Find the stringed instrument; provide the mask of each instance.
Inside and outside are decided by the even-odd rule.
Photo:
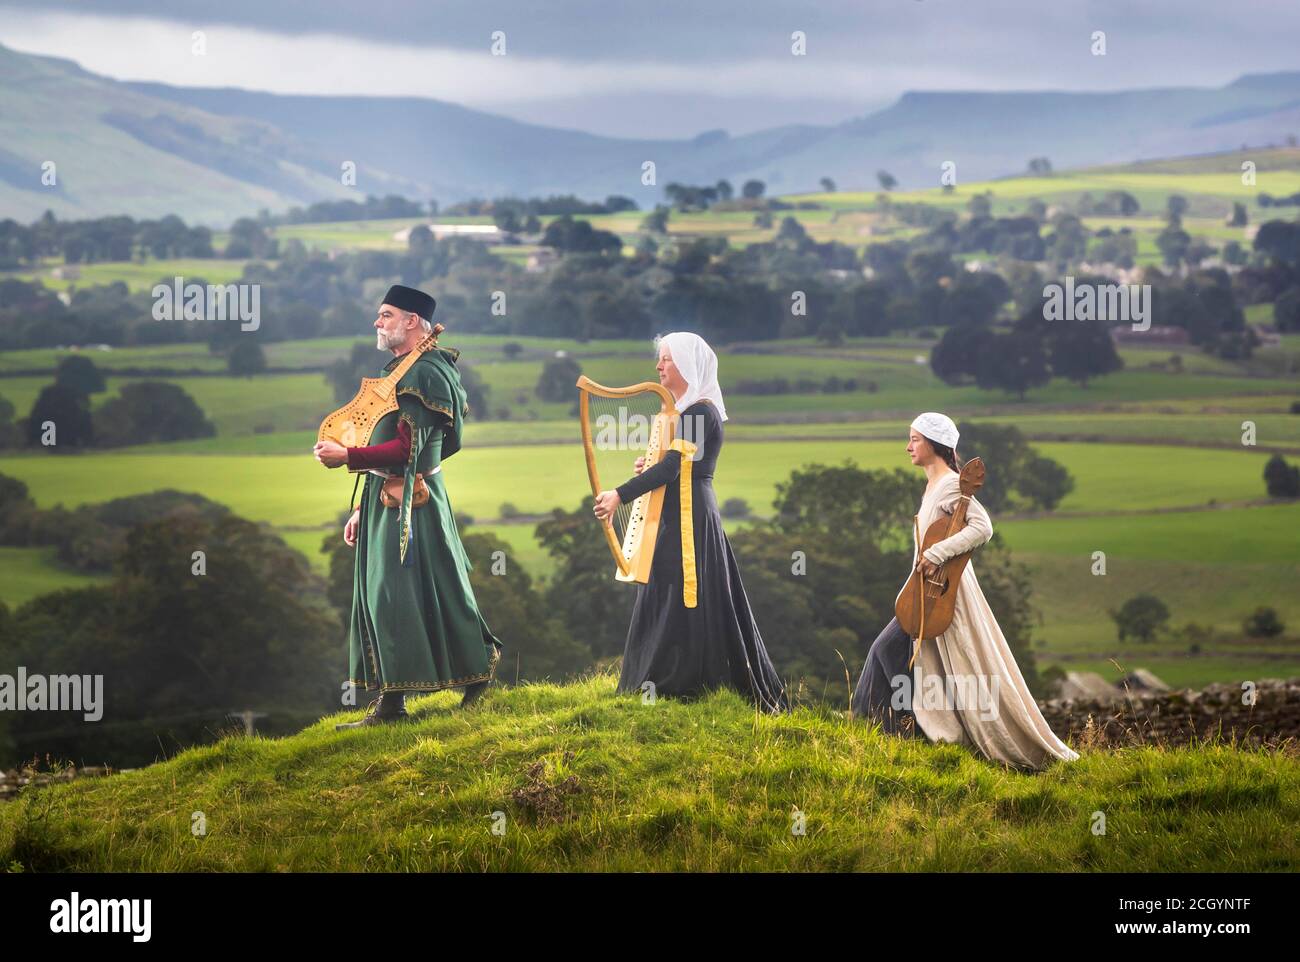
[[[920,567],[924,552],[933,545],[957,533],[966,526],[968,501],[985,481],[985,466],[980,458],[975,457],[964,464],[959,474],[960,495],[950,516],[937,519],[929,527],[919,545],[916,564],[896,602],[895,611],[900,627],[916,641],[909,670],[923,640],[936,638],[950,626],[954,614],[957,592],[963,572],[974,550],[949,558],[928,577],[922,575]],[[913,524],[919,536],[918,515]]]
[[[580,425],[588,473],[593,496],[608,488],[601,481],[601,475],[621,481],[628,476],[627,449],[645,437],[645,471],[662,461],[673,441],[679,418],[672,394],[658,382],[644,382],[621,388],[603,386],[582,375],[578,380]],[[608,546],[616,562],[616,581],[647,583],[655,547],[666,486],[660,486],[619,507],[602,525]]]
[[[331,440],[345,447],[366,447],[376,425],[386,414],[400,410],[396,392],[398,383],[423,353],[436,348],[438,335],[446,328],[439,323],[433,326],[432,333],[426,336],[414,349],[407,353],[396,367],[384,377],[362,378],[360,388],[352,400],[327,416],[321,424],[318,433],[318,441]],[[349,467],[349,472],[360,473],[365,469],[353,470]]]

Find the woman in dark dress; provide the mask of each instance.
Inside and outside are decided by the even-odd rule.
[[[613,490],[599,493],[594,512],[603,522],[619,506],[659,486],[666,485],[657,540],[648,582],[638,587],[625,648],[618,691],[639,692],[646,681],[653,683],[656,695],[695,695],[724,685],[747,695],[766,711],[779,712],[788,708],[784,687],[769,658],[745,594],[737,563],[723,529],[712,481],[722,444],[726,413],[717,381],[717,356],[697,334],[673,333],[657,339],[659,381],[673,394],[680,417],[680,437],[697,448],[690,460],[690,507],[693,535],[695,591],[692,607],[683,599],[690,597],[689,581],[683,569],[680,476],[683,464],[681,451],[670,450],[657,465],[643,471],[643,458],[636,459],[637,476]]]

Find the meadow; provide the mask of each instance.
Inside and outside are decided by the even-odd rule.
[[[769,515],[776,485],[802,464],[854,461],[864,467],[904,467],[903,438],[915,412],[934,408],[979,424],[1015,424],[1042,454],[1060,461],[1075,477],[1075,488],[1050,515],[993,519],[1017,559],[1027,564],[1043,622],[1035,634],[1040,663],[1094,669],[1111,676],[1137,661],[1182,684],[1237,678],[1273,667],[1276,674],[1300,674],[1294,644],[1240,639],[1240,620],[1259,603],[1273,605],[1294,633],[1300,619],[1297,504],[1267,503],[1261,471],[1270,452],[1300,457],[1300,417],[1290,411],[1300,395],[1300,334],[1245,361],[1227,361],[1190,348],[1121,348],[1125,369],[1082,386],[1058,379],[1024,398],[941,383],[927,365],[933,338],[896,336],[825,345],[809,337],[718,346],[730,420],[716,487],[721,499],[742,498],[756,517]],[[204,343],[86,351],[107,374],[108,390],[91,399],[100,406],[134,378],[116,372],[147,369],[187,390],[217,427],[217,437],[52,458],[42,453],[6,453],[0,471],[29,483],[41,506],[82,504],[169,487],[202,493],[255,520],[266,521],[322,571],[321,539],[335,536],[354,480],[341,471],[325,472],[309,455],[321,417],[338,405],[322,370],[368,340],[370,317],[357,318],[357,335],[264,345],[271,374],[233,379]],[[1129,227],[1138,235],[1138,262],[1155,263],[1166,198],[1174,192],[1190,199],[1183,226],[1194,235],[1249,246],[1251,228],[1268,215],[1253,202],[1257,192],[1300,192],[1300,150],[1252,152],[1260,171],[1255,188],[1241,184],[1238,154],[1011,178],[880,198],[876,192],[812,194],[782,198],[820,208],[775,212],[773,228],[757,227],[750,211],[673,212],[669,237],[725,236],[733,247],[771,239],[782,217],[793,216],[815,237],[861,248],[918,233],[888,211],[893,203],[924,203],[962,211],[973,195],[991,192],[994,214],[1023,213],[1033,198],[1055,205],[1126,189],[1142,203],[1137,217],[1085,216],[1088,229]],[[452,504],[478,529],[503,537],[530,573],[550,578],[554,565],[532,538],[535,519],[557,506],[572,510],[588,490],[571,402],[540,401],[535,390],[545,361],[564,351],[594,380],[615,386],[654,378],[652,346],[637,340],[595,341],[451,332],[442,335],[488,387],[488,405],[467,426],[466,449],[445,468]],[[1118,643],[1108,612],[1139,591],[1153,591],[1171,607],[1174,625],[1207,624],[1232,637],[1196,654],[1182,634],[1145,646]],[[25,273],[60,289],[120,279],[137,291],[178,273],[219,282],[236,280],[245,262],[221,259],[82,265],[77,278],[50,279],[55,262]],[[322,250],[401,250],[396,235],[418,219],[281,225],[274,236]],[[2,548],[0,597],[11,606],[50,589],[97,581],[59,568],[49,549]],[[0,393],[23,416],[68,348],[0,352]],[[738,391],[740,381],[857,379],[854,391],[757,394]],[[586,218],[635,245],[645,211]],[[1233,228],[1222,221],[1234,202],[1247,203],[1250,224]],[[1272,321],[1270,304],[1246,308],[1253,324]],[[534,248],[527,244],[493,249],[518,261]],[[1091,574],[1092,552],[1106,552],[1108,574]],[[489,223],[490,217],[439,217],[440,222]],[[1242,443],[1247,421],[1255,429],[1254,445]],[[525,517],[502,518],[507,501]]]

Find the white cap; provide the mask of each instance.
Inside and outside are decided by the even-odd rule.
[[[950,418],[943,414],[935,412],[926,412],[917,416],[910,426],[925,438],[951,448],[956,448],[959,437],[959,433],[954,422]]]

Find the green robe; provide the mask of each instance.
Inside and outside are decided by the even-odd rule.
[[[383,479],[367,470],[361,499],[349,636],[350,683],[367,691],[407,690],[434,691],[492,679],[502,648],[478,610],[468,574],[472,567],[462,544],[443,481],[444,473],[429,474],[459,449],[468,406],[456,364],[459,351],[439,347],[423,354],[397,384],[398,412],[388,414],[375,425],[369,444],[382,444],[396,437],[399,420],[408,421],[413,442],[405,471],[404,499],[401,508],[384,508],[379,497]],[[415,472],[424,474],[432,495],[424,506],[412,508]],[[395,356],[379,375],[387,375],[402,359]],[[384,469],[394,473],[402,469],[394,465]]]

